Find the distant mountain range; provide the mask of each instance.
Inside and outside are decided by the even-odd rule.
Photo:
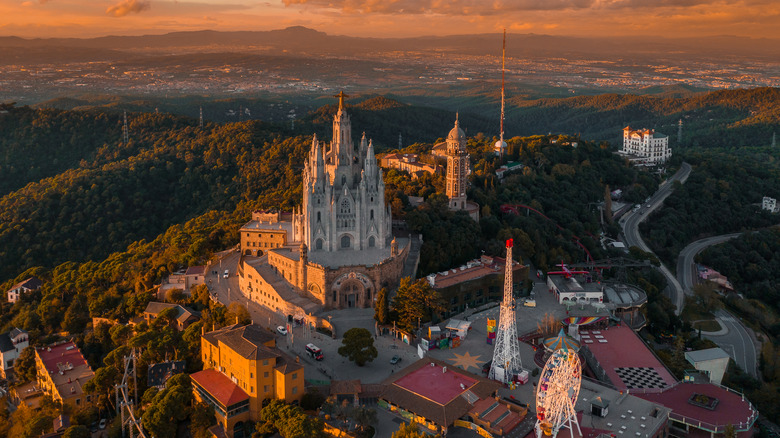
[[[74,52],[83,55],[112,59],[121,52],[164,52],[176,49],[192,49],[216,51],[232,51],[247,50],[280,53],[338,55],[380,53],[392,51],[431,51],[478,55],[493,52],[499,54],[501,34],[482,34],[402,38],[367,38],[333,35],[296,25],[282,30],[225,32],[207,30],[169,33],[161,35],[123,36],[109,36],[85,39],[68,38],[26,39],[12,36],[0,37],[0,54],[11,56],[36,53],[28,50],[66,49],[70,51],[88,49],[101,51],[88,53]],[[647,54],[663,55],[670,57],[709,57],[717,55],[776,59],[780,54],[780,40],[725,36],[693,38],[622,37],[618,38],[557,36],[530,34],[510,34],[508,55],[514,57],[584,57],[596,55],[614,57],[640,57]]]

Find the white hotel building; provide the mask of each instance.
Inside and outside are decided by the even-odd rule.
[[[631,162],[636,164],[655,165],[665,163],[671,156],[671,152],[668,136],[658,133],[651,129],[645,129],[633,130],[629,125],[623,129],[623,148],[619,153],[627,157]]]

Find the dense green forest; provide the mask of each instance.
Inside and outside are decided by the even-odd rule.
[[[652,214],[640,227],[643,238],[658,256],[674,269],[678,255],[683,248],[693,241],[704,237],[769,226],[780,222],[777,216],[760,209],[763,196],[780,197],[780,150],[771,150],[767,148],[742,148],[731,150],[723,149],[690,151],[684,154],[686,161],[692,165],[693,169],[686,183],[680,184],[664,202],[663,207]]]

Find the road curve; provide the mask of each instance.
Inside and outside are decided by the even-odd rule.
[[[704,335],[704,337],[711,340],[726,351],[734,360],[739,367],[752,376],[758,377],[757,366],[757,350],[749,333],[739,319],[725,310],[721,309],[714,312],[719,323],[727,329],[726,333],[721,335]],[[716,245],[737,237],[743,233],[733,233],[698,240],[690,244],[683,249],[678,257],[677,274],[679,282],[683,287],[685,295],[692,295],[693,291],[695,270],[694,257],[709,246]]]
[[[656,193],[652,195],[649,201],[644,203],[638,211],[630,211],[621,221],[625,242],[628,247],[635,246],[647,252],[652,252],[642,239],[639,233],[639,224],[671,194],[674,181],[685,182],[690,174],[692,168],[689,164],[684,162],[676,173],[660,187]],[[682,311],[684,302],[684,291],[677,279],[668,269],[665,265],[661,264],[660,270],[667,280],[669,287],[671,301],[676,305],[675,314],[679,316]]]

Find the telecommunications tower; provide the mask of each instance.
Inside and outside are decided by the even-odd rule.
[[[503,300],[500,307],[499,324],[497,330],[497,335],[489,378],[506,383],[511,382],[516,375],[522,371],[522,366],[519,354],[519,344],[516,325],[515,302],[513,295],[513,280],[512,275],[513,261],[512,254],[513,240],[509,238],[506,242],[507,252],[505,266],[504,293]]]
[[[203,120],[203,114],[202,105],[199,110],[200,114],[199,115],[199,127],[202,131],[204,123]]]
[[[682,135],[683,123],[682,119],[679,119],[678,124],[677,143],[679,145],[681,144],[682,140]]]
[[[123,144],[128,146],[129,142],[129,132],[128,128],[126,111],[124,111],[123,116],[124,123],[123,126]]]
[[[506,31],[504,28],[502,52],[502,74],[501,97],[501,105],[500,128],[500,139],[496,143],[494,147],[495,154],[502,158],[507,146],[506,142],[504,140],[504,130],[505,108],[505,59],[506,37]]]

